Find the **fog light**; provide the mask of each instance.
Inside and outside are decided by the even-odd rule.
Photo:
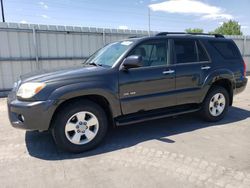
[[[25,120],[23,115],[19,114],[18,117],[18,118],[21,122],[25,122],[23,121]]]

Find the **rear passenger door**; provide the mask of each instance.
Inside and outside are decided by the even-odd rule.
[[[208,55],[203,45],[199,40],[191,39],[184,39],[181,38],[177,39],[173,39],[172,44],[174,53],[176,77],[176,89],[177,105],[187,104],[192,103],[198,103],[200,99],[201,95],[201,88],[203,81],[208,75],[212,68],[212,64]]]

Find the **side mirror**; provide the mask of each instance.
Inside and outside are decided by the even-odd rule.
[[[142,56],[133,55],[131,56],[130,56],[125,59],[124,59],[123,63],[123,67],[126,69],[141,67],[143,66],[142,61]]]

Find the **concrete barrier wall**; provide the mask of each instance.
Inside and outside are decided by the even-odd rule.
[[[67,66],[78,65],[87,57],[106,44],[115,41],[135,36],[144,36],[148,35],[148,31],[132,30],[123,30],[98,28],[80,27],[45,25],[27,24],[7,23],[0,23],[0,90],[7,90],[11,88],[13,84],[18,78],[21,75],[33,71],[41,69],[50,69],[58,67],[63,67]],[[250,37],[244,36],[229,36],[235,41],[248,63],[250,63]],[[248,66],[248,70],[250,71],[250,66]],[[157,32],[152,32],[153,34]]]

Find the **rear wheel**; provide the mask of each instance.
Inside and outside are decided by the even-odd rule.
[[[105,113],[103,109],[98,105],[91,101],[85,100],[83,101],[75,101],[64,106],[56,115],[55,119],[53,123],[52,133],[55,141],[58,146],[64,150],[71,152],[77,153],[92,149],[98,145],[103,139],[107,131],[108,124],[107,123],[107,118]]]
[[[229,104],[229,95],[226,89],[222,87],[218,86],[213,86],[215,87],[211,88],[202,105],[201,114],[203,118],[207,121],[209,121],[213,122],[221,120],[226,114],[228,110]]]

